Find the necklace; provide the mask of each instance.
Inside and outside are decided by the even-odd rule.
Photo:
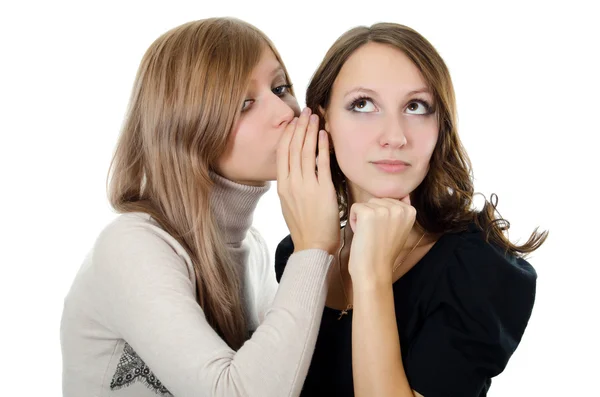
[[[337,253],[339,276],[340,281],[345,300],[345,302],[349,302],[348,297],[345,290],[341,267],[341,253],[345,245],[345,226],[342,230],[342,243]],[[424,237],[426,233],[425,231],[417,242],[412,248],[408,254],[393,268],[392,273],[394,273],[405,261],[416,248]],[[347,303],[347,307],[340,312],[339,320],[350,311],[353,307],[352,303]]]

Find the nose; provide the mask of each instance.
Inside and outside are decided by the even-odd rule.
[[[274,126],[278,127],[283,124],[287,124],[292,121],[295,115],[295,112],[293,108],[281,98],[276,95],[272,93],[271,96],[271,100],[269,104],[269,108],[271,109],[271,118],[273,121]]]
[[[407,143],[407,139],[405,133],[405,127],[403,124],[402,118],[394,116],[387,119],[383,126],[383,130],[380,136],[380,142],[379,142],[382,147],[395,149],[404,147]]]

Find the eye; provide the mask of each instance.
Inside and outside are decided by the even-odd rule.
[[[275,95],[280,96],[282,96],[288,93],[292,86],[290,85],[292,84],[284,84],[286,85],[281,85],[272,89],[272,91]]]
[[[254,101],[253,99],[246,99],[248,100],[244,100],[241,110],[241,112],[243,112],[249,109],[251,105]]]
[[[363,97],[357,99],[352,102],[350,106],[350,110],[357,112],[364,113],[368,113],[376,111],[376,110],[375,106],[370,98]]]
[[[431,112],[431,107],[427,102],[420,100],[415,100],[410,102],[406,108],[407,113],[417,115],[423,115],[430,114]]]

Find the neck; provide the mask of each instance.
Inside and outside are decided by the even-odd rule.
[[[230,245],[240,245],[244,239],[248,230],[252,224],[254,211],[260,198],[268,191],[271,183],[267,183],[262,186],[254,186],[244,185],[227,179],[211,171],[210,176],[214,183],[210,201],[211,210],[219,226],[223,233],[226,243]]]

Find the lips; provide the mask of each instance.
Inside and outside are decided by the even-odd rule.
[[[377,164],[396,165],[403,165],[408,166],[409,164],[405,162],[398,160],[378,160],[380,161],[375,161],[372,163]]]
[[[397,173],[401,172],[410,167],[410,164],[400,160],[387,159],[385,160],[380,160],[372,162],[375,166],[377,168],[381,171],[388,173]]]

